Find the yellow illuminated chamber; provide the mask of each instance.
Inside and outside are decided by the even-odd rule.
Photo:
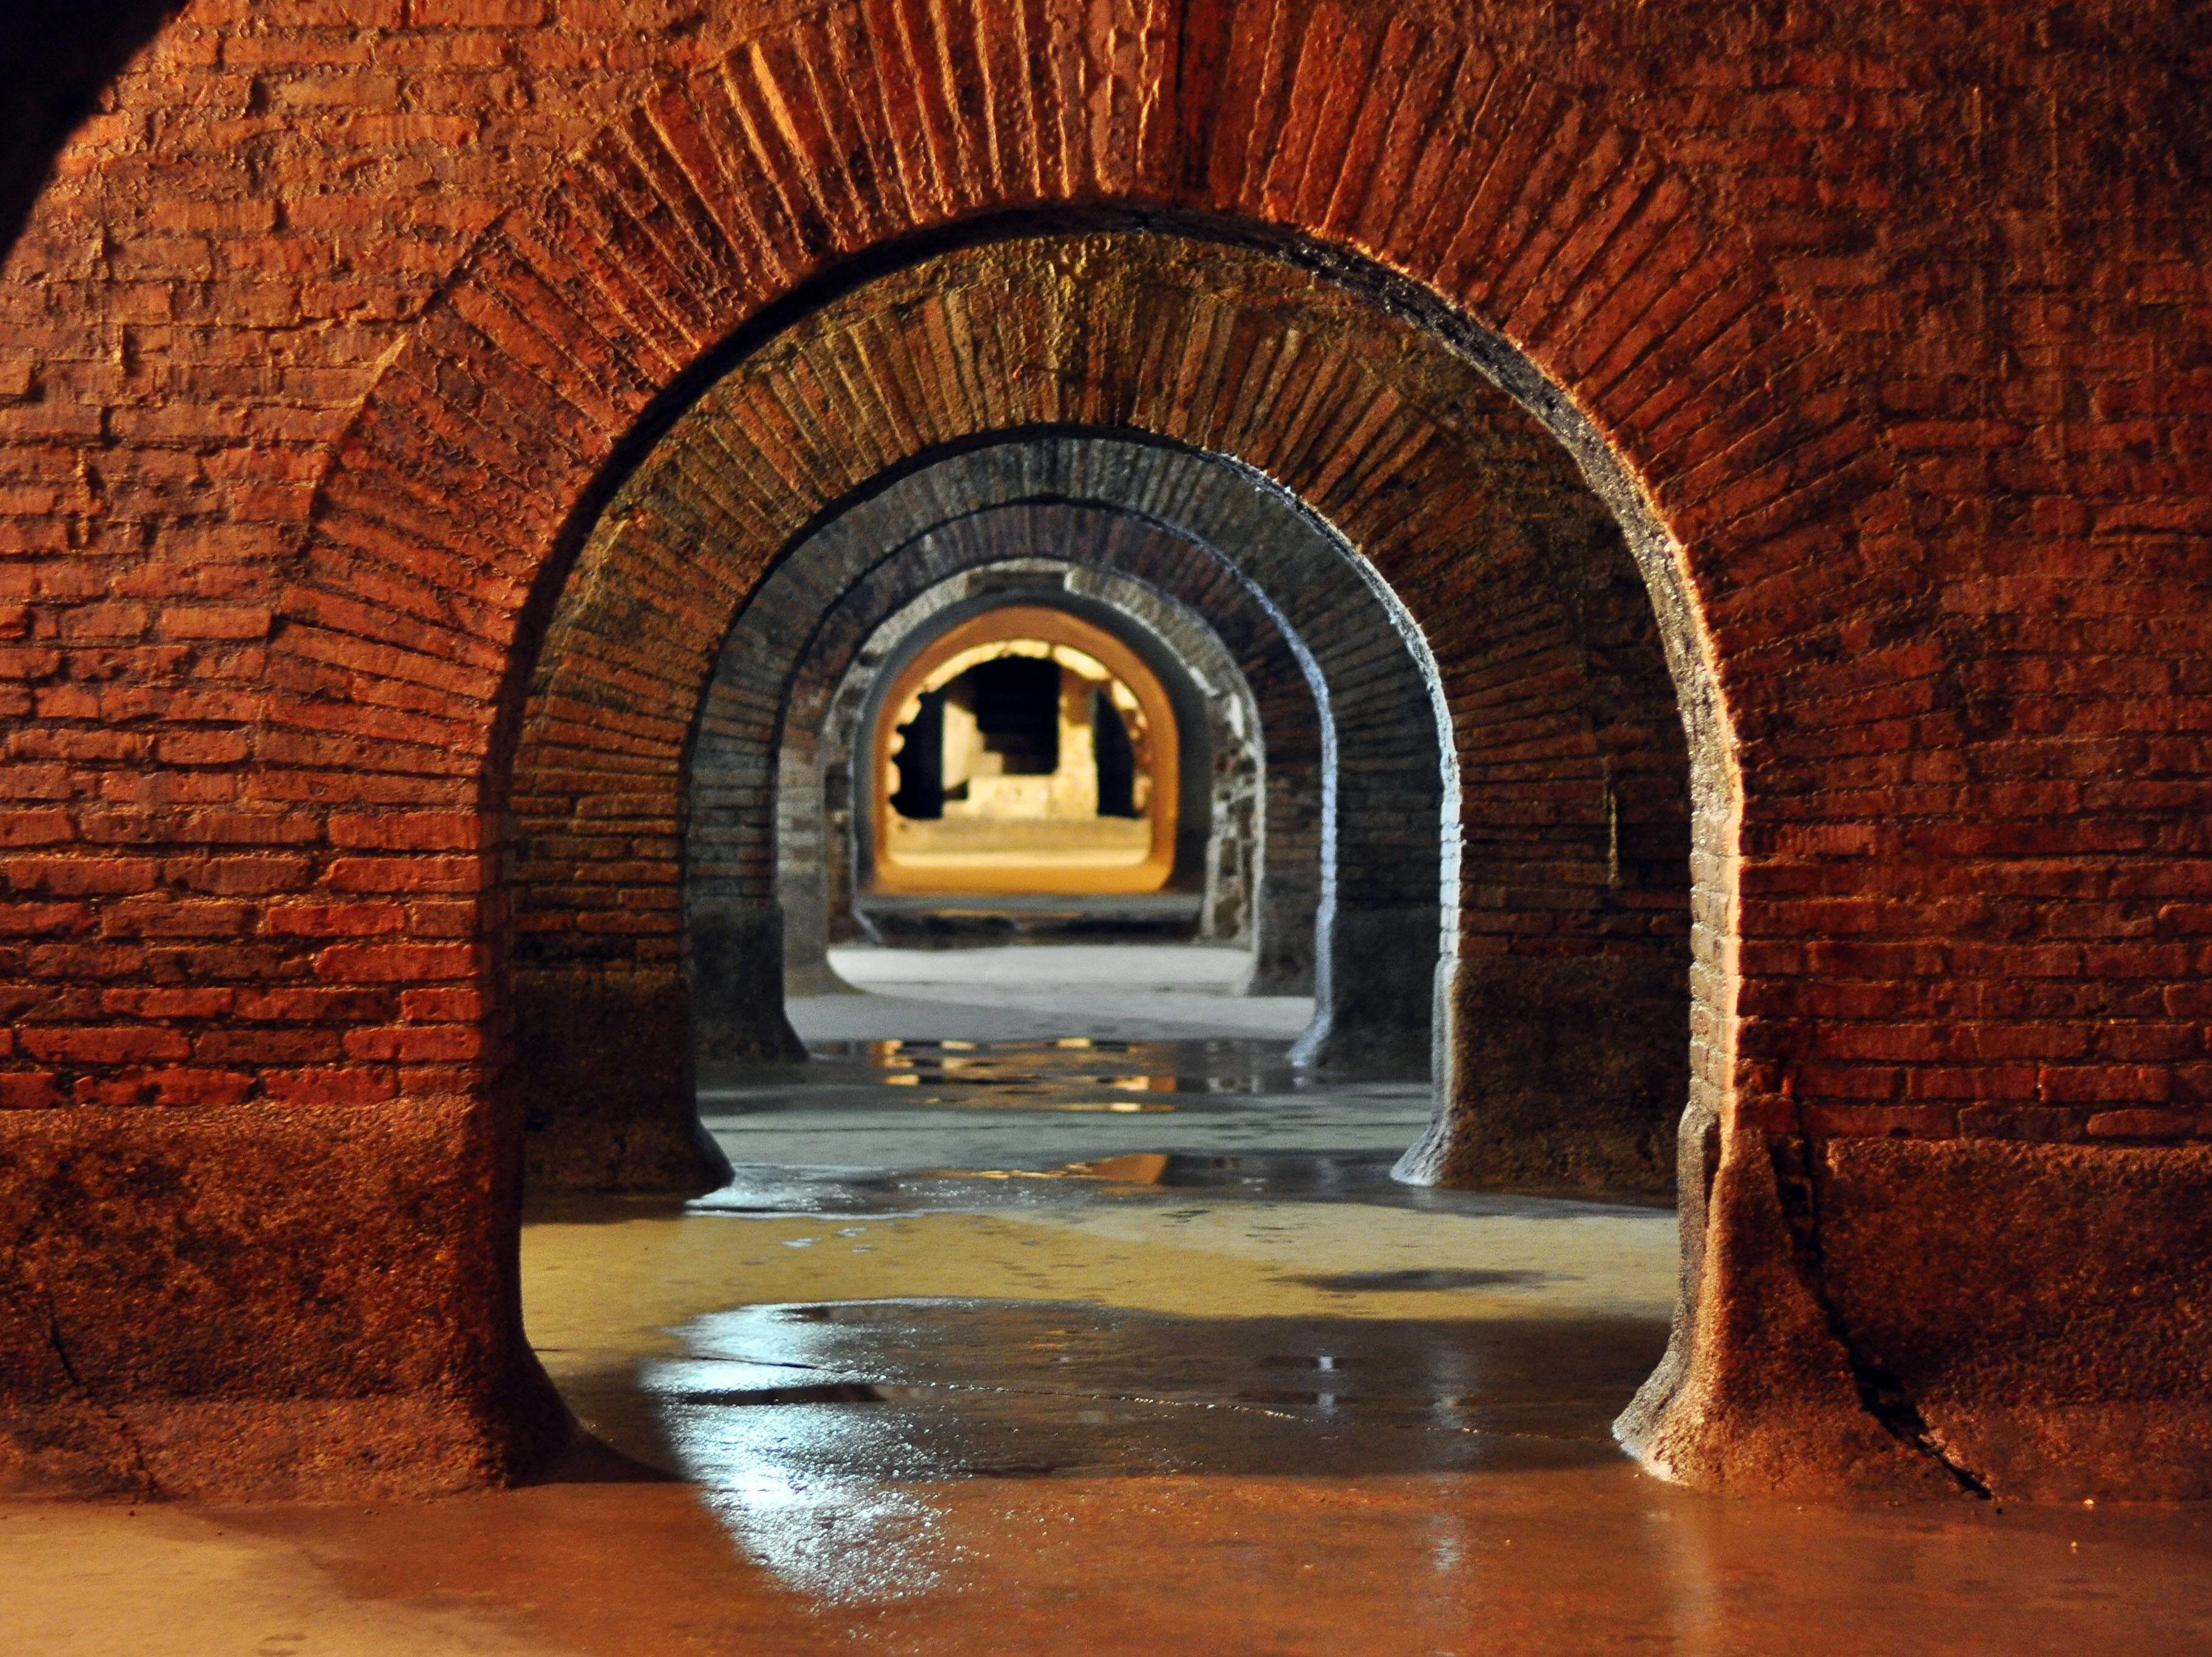
[[[1179,791],[1179,744],[1172,708],[1158,679],[1130,648],[1106,631],[1048,606],[1006,606],[952,627],[915,657],[883,698],[872,734],[874,891],[889,893],[933,895],[1150,893],[1162,889],[1172,871]]]

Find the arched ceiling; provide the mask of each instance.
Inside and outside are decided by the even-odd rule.
[[[1122,233],[1041,237],[945,253],[856,289],[771,342],[700,398],[617,493],[582,553],[535,673],[516,804],[538,752],[623,732],[634,798],[658,797],[672,822],[679,758],[730,616],[806,525],[933,454],[978,438],[1048,428],[1126,430],[1234,455],[1323,513],[1382,574],[1425,632],[1453,704],[1462,764],[1511,789],[1529,783],[1545,729],[1573,731],[1549,763],[1592,777],[1668,770],[1672,698],[1653,631],[1622,620],[1650,607],[1610,601],[1640,595],[1618,530],[1547,430],[1436,338],[1280,259],[1248,249]],[[1590,717],[1591,656],[1574,627],[1592,592],[1609,601],[1605,716]],[[1600,762],[1599,747],[1633,732],[1629,751]],[[1500,613],[1519,618],[1501,656]],[[1468,601],[1488,584],[1495,602]]]

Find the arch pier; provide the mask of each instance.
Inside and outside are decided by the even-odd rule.
[[[1673,1349],[1618,1430],[1648,1467],[1711,1489],[2198,1497],[2212,1493],[2212,1107],[2207,991],[2204,270],[2197,53],[2161,9],[2093,8],[2010,29],[1931,28],[1919,14],[1406,4],[892,7],[834,2],[806,9],[577,7],[186,7],[161,25],[62,149],[0,280],[0,1478],[168,1495],[429,1493],[517,1477],[568,1429],[525,1335],[518,1282],[521,1188],[699,1191],[722,1169],[696,1117],[696,1048],[791,1054],[781,996],[836,901],[810,794],[851,764],[872,639],[908,606],[1012,558],[1062,558],[1071,598],[1199,618],[1248,688],[1266,766],[1257,925],[1268,981],[1314,983],[1313,1064],[1431,1071],[1434,1122],[1399,1167],[1408,1181],[1680,1195],[1684,1270]]]

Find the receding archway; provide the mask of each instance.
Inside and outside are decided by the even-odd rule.
[[[963,448],[871,493],[808,537],[763,582],[721,646],[690,758],[695,777],[689,894],[692,961],[716,1031],[710,1051],[764,1055],[793,1051],[766,962],[784,922],[769,885],[771,780],[783,777],[774,744],[805,751],[820,701],[786,676],[804,638],[848,638],[874,592],[896,589],[904,570],[949,570],[1015,548],[1038,551],[1056,537],[1204,611],[1253,686],[1269,737],[1267,838],[1275,876],[1266,884],[1255,983],[1267,993],[1319,993],[1310,1054],[1426,1069],[1435,954],[1425,914],[1437,903],[1437,853],[1407,838],[1437,809],[1443,769],[1426,681],[1412,657],[1372,643],[1401,637],[1392,614],[1326,531],[1233,465],[1133,436],[1059,433]],[[1359,788],[1335,788],[1334,752],[1346,746],[1358,756]],[[848,580],[853,598],[818,621],[813,606]],[[803,693],[808,714],[796,723],[778,710]],[[1331,944],[1348,953],[1345,963],[1327,960]]]
[[[867,427],[874,393],[832,362],[863,343],[879,367],[979,326],[969,297],[988,287],[997,317],[1035,316],[1036,329],[973,343],[978,369],[1007,352],[1055,354],[1138,314],[1210,348],[1222,427],[1208,441],[1266,460],[1258,471],[1212,460],[1191,473],[1174,445],[1078,434],[1030,443],[1049,463],[1156,475],[1170,512],[1269,515],[1281,528],[1239,550],[1246,564],[1289,537],[1318,549],[1272,599],[1317,672],[1329,719],[1455,731],[1449,754],[1381,734],[1351,749],[1323,825],[1336,839],[1323,911],[1331,918],[1317,1048],[1414,1031],[1425,1053],[1431,978],[1453,1014],[1437,1130],[1407,1171],[1419,1178],[1662,1184],[1670,1176],[1672,1113],[1687,1081],[1683,1029],[1688,807],[1683,731],[1662,654],[1662,632],[1616,525],[1550,437],[1463,362],[1384,312],[1268,256],[1137,235],[1015,242],[945,256],[855,292],[746,362],[676,424],[663,453],[685,431],[718,430],[696,460],[641,469],[603,521],[540,668],[541,707],[614,696],[652,721],[623,641],[655,598],[615,576],[626,561],[723,560],[717,538],[754,535],[726,503],[731,445],[761,453],[760,411],[842,387],[851,405],[775,428],[778,453],[829,417],[847,430]],[[952,484],[926,450],[883,479],[859,478],[823,529],[873,557],[915,492]],[[589,756],[558,746],[561,722],[526,727],[519,777],[556,767],[569,798],[546,824],[574,844],[623,829],[594,804]],[[1325,408],[1375,454],[1421,459],[1426,486],[1417,499],[1392,491],[1390,466],[1350,472],[1312,424]],[[674,944],[633,933],[624,984],[604,977],[605,945],[568,929],[628,1009]],[[1107,358],[1137,378],[1108,394],[1136,435],[1145,431],[1146,384],[1177,358],[1154,347]],[[1368,540],[1359,553],[1262,473],[1271,466],[1295,484],[1303,469]],[[1547,976],[1548,1020],[1492,1017],[1486,1002],[1533,972]],[[1462,830],[1445,841],[1427,826],[1470,762],[1482,783]],[[1452,895],[1449,953],[1410,951],[1435,910],[1439,874]],[[990,405],[1035,380],[975,384]],[[535,932],[526,885],[519,917],[541,951],[562,934]],[[623,799],[641,798],[628,762],[610,776]],[[1160,385],[1186,411],[1200,407],[1188,380]],[[1332,953],[1361,963],[1327,993]],[[1296,406],[1279,402],[1294,375],[1314,387]],[[919,356],[896,374],[930,382],[938,372]],[[1471,571],[1497,603],[1468,603]],[[1463,864],[1461,838],[1497,853]],[[1554,1039],[1586,1021],[1596,1041]],[[1407,974],[1375,968],[1404,950]],[[556,739],[538,760],[535,730]],[[987,414],[986,434],[1017,412]]]
[[[1431,1011],[1439,972],[1439,890],[1456,891],[1441,817],[1450,785],[1437,677],[1415,630],[1340,537],[1273,484],[1238,465],[1157,439],[1077,433],[1044,434],[958,450],[869,490],[793,549],[769,576],[715,654],[720,666],[697,713],[698,737],[676,732],[671,751],[710,768],[718,789],[691,826],[687,948],[695,981],[713,985],[712,1008],[764,1009],[711,1045],[724,1051],[796,1052],[781,1020],[774,978],[781,922],[772,904],[773,818],[744,807],[744,789],[764,785],[799,615],[855,573],[895,554],[895,535],[948,496],[966,510],[1009,499],[1095,500],[1151,518],[1227,564],[1290,650],[1321,713],[1322,784],[1315,1020],[1299,1049],[1309,1061],[1425,1071],[1431,1063]],[[518,984],[539,1122],[532,1161],[541,1179],[585,1184],[711,1180],[719,1161],[696,1150],[689,1094],[657,1073],[580,1062],[569,1032],[647,1020],[674,1039],[686,1027],[673,976],[650,965],[677,953],[629,912],[605,930],[568,919],[580,887],[565,882],[533,887],[526,856],[518,916],[556,910]],[[631,758],[568,746],[569,721],[526,729],[520,771],[557,778],[557,795],[526,786],[518,796],[556,806],[540,832],[564,848],[635,846],[628,813],[641,800]],[[648,490],[690,495],[699,456],[675,448],[610,521],[693,533],[706,496],[659,502]],[[733,375],[672,435],[715,431],[757,398],[749,369]],[[596,608],[616,596],[602,586],[585,601]]]
[[[1187,736],[1173,896],[1118,916],[1125,923],[1188,931],[1199,941],[1255,949],[1247,993],[1310,995],[1312,911],[1318,895],[1318,839],[1285,837],[1280,825],[1317,812],[1318,759],[1310,693],[1279,635],[1262,612],[1256,619],[1275,646],[1240,660],[1195,605],[1215,615],[1253,606],[1218,561],[1142,521],[1064,503],[988,509],[935,530],[857,584],[822,625],[791,682],[777,758],[777,892],[784,919],[787,994],[837,993],[825,956],[830,943],[879,935],[888,911],[878,899],[866,924],[855,911],[861,847],[855,832],[872,792],[861,755],[882,678],[927,631],[1021,594],[1078,609],[1121,634],[1161,672]],[[1291,938],[1270,940],[1261,911],[1292,916]],[[1044,903],[1034,911],[1080,926],[1090,911]],[[1145,580],[1123,572],[1139,551],[1158,555]]]

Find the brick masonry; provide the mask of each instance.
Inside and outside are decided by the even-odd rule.
[[[691,751],[686,883],[688,898],[758,913],[781,896],[787,971],[821,975],[833,912],[851,924],[852,729],[882,656],[946,606],[983,597],[976,582],[1012,579],[1016,564],[1062,600],[1079,568],[1077,602],[1111,609],[1101,620],[1125,633],[1164,676],[1189,733],[1176,883],[1205,893],[1216,935],[1243,936],[1250,929],[1245,877],[1227,891],[1208,869],[1209,825],[1220,818],[1233,841],[1251,838],[1233,819],[1249,815],[1259,789],[1258,746],[1263,717],[1244,673],[1193,602],[1225,615],[1233,632],[1259,640],[1252,667],[1277,674],[1269,704],[1278,724],[1303,712],[1304,731],[1279,730],[1286,752],[1313,732],[1313,701],[1274,624],[1212,556],[1141,520],[1062,500],[975,509],[946,503],[941,485],[915,522],[827,605],[801,573],[870,556],[871,540],[846,533],[813,536],[781,564],[748,602],[720,652]],[[1232,871],[1258,854],[1248,844],[1227,859]],[[1297,866],[1298,846],[1280,845],[1286,872]],[[1310,932],[1314,880],[1308,875],[1306,929]],[[1319,849],[1311,834],[1304,846],[1310,864]]]
[[[1061,436],[1043,444],[974,450],[936,462],[870,501],[866,522],[838,526],[833,545],[810,540],[764,584],[723,649],[721,673],[758,659],[764,637],[786,631],[819,602],[778,584],[801,563],[876,557],[880,541],[918,529],[924,531],[849,591],[856,600],[870,582],[896,588],[908,565],[927,573],[1089,544],[1094,567],[1125,573],[1197,609],[1227,643],[1258,701],[1267,746],[1271,937],[1261,970],[1266,990],[1304,991],[1310,984],[1312,915],[1320,899],[1314,875],[1321,856],[1322,737],[1318,705],[1277,609],[1249,587],[1243,564],[1289,591],[1311,587],[1310,594],[1283,601],[1315,609],[1323,595],[1369,610],[1370,596],[1328,570],[1342,557],[1278,503],[1251,495],[1231,472],[1189,454],[1153,446]],[[1410,754],[1413,809],[1435,810],[1435,739],[1405,718],[1422,705],[1371,698],[1348,703],[1347,741],[1375,754],[1399,746]],[[731,718],[772,718],[773,694],[731,702]],[[861,624],[832,607],[821,637],[833,640]],[[1357,819],[1348,838],[1340,836],[1339,855],[1358,857],[1364,830]],[[1371,804],[1367,820],[1388,820],[1389,797]],[[1414,968],[1425,978],[1434,961],[1430,953]],[[1416,1029],[1416,1048],[1425,1048],[1425,1024]]]
[[[854,733],[873,713],[870,696],[887,658],[902,661],[949,626],[1002,603],[1046,604],[1106,629],[1146,661],[1166,689],[1182,733],[1178,847],[1169,889],[1192,892],[1219,940],[1249,942],[1250,886],[1259,869],[1260,717],[1243,675],[1206,622],[1170,599],[1103,566],[1161,538],[1157,529],[1063,503],[980,514],[924,533],[860,576],[824,614],[786,607],[792,588],[772,576],[732,630],[704,701],[689,769],[684,890],[687,972],[697,1050],[702,1060],[795,1056],[783,1014],[783,996],[836,990],[826,953],[834,914],[853,931],[854,870],[868,834],[864,809],[876,750]],[[1079,549],[1097,561],[1091,567],[1026,556],[1036,546]],[[1218,573],[1206,554],[1183,545],[1183,559]],[[720,961],[742,954],[755,964],[732,975]],[[701,960],[702,940],[714,938],[714,969]],[[1316,882],[1308,879],[1308,933]],[[805,547],[778,575],[805,558]]]
[[[1199,556],[1215,568],[1193,596],[1224,592],[1216,624],[1242,621],[1241,652],[1280,674],[1282,647],[1295,639],[1308,699],[1325,683],[1330,718],[1363,758],[1333,818],[1334,842],[1319,849],[1334,936],[1358,961],[1333,979],[1372,1002],[1310,1033],[1322,1057],[1335,1031],[1354,1033],[1356,1060],[1427,1063],[1439,869],[1435,829],[1442,796],[1437,740],[1419,673],[1340,547],[1298,510],[1231,468],[1173,448],[1070,436],[951,456],[876,491],[810,535],[773,570],[735,625],[687,600],[672,606],[652,571],[766,563],[702,458],[745,446],[744,411],[781,399],[808,345],[845,338],[871,296],[816,319],[812,330],[732,374],[680,420],[610,507],[556,616],[515,766],[519,846],[517,999],[531,1101],[534,1177],[553,1183],[652,1186],[714,1178],[715,1159],[691,1126],[690,1081],[678,1065],[633,1054],[686,1051],[690,1042],[679,844],[685,756],[733,731],[770,731],[780,716],[798,618],[817,617],[912,535],[989,506],[1041,499],[1121,505],[1219,551]],[[692,835],[698,865],[688,947],[719,1002],[766,1002],[780,952],[757,913],[773,861],[765,825],[715,813]],[[1160,578],[1191,565],[1189,540],[1124,535],[1116,558]],[[834,466],[838,438],[872,417],[859,405],[823,430]],[[747,1050],[796,1051],[791,1037],[748,1027]],[[655,1032],[653,1039],[602,1050],[592,1031]],[[717,1023],[708,1048],[726,1050],[737,1033]],[[1310,834],[1285,792],[1288,832]],[[710,661],[722,665],[706,703]]]
[[[1482,1099],[1498,1120],[1510,1093],[1524,1122],[1590,1095],[1620,1118],[1595,1144],[1582,1124],[1555,1127],[1505,1158],[1514,1174],[1554,1181],[1666,1181],[1680,1074],[1679,947],[1685,878],[1680,726],[1641,587],[1599,503],[1522,417],[1464,365],[1431,360],[1428,385],[1403,372],[1412,338],[1295,277],[1261,328],[1283,328],[1283,306],[1297,307],[1299,328],[1395,378],[1354,389],[1349,425],[1382,394],[1410,404],[1400,443],[1480,446],[1493,479],[1510,443],[1547,460],[1515,478],[1516,528],[1545,534],[1540,576],[1525,550],[1507,559],[1495,515],[1455,527],[1467,553],[1483,544],[1489,610],[1437,609],[1437,647],[1450,649],[1465,701],[1459,767],[1470,778],[1462,954],[1595,958],[1578,969],[1516,965],[1514,974],[1547,973],[1553,994],[1610,1008],[1601,1026],[1622,1035],[1529,1055],[1525,1032],[1548,1026],[1477,1007],[1447,1100]],[[1338,787],[1324,963],[1316,1058],[1426,1064],[1436,947],[1420,942],[1441,878],[1432,823],[1451,784],[1440,772],[1422,661],[1397,648],[1389,619],[1328,535],[1229,471],[1122,445],[1065,474],[1053,463],[975,496],[970,461],[946,462],[875,495],[819,553],[779,567],[775,615],[829,604],[847,567],[877,557],[907,529],[909,498],[946,514],[1026,490],[1131,503],[1220,548],[1278,610],[1326,686],[1330,725],[1351,761]],[[564,856],[590,818],[612,851],[577,863],[599,882],[606,921],[673,961],[678,869],[666,859],[654,894],[643,889],[638,849],[670,842],[696,665],[665,695],[672,662],[704,657],[673,650],[690,612],[641,596],[626,563],[687,568],[698,545],[742,560],[747,533],[707,466],[679,458],[705,444],[757,453],[741,423],[755,408],[788,401],[806,352],[835,349],[881,308],[927,319],[926,283],[951,307],[977,284],[1018,293],[1037,269],[995,256],[933,264],[923,277],[839,302],[728,377],[684,417],[614,503],[556,619],[537,706],[551,710],[526,734],[518,775],[557,778],[554,790],[518,783],[526,822],[555,821]],[[545,911],[525,908],[536,963],[566,947],[603,961],[617,947],[574,916],[572,886]],[[1227,274],[1167,259],[1148,273],[1156,301],[1184,283],[1210,328],[1228,334]],[[877,375],[895,382],[926,373],[897,359],[928,339],[926,322],[901,332],[866,325]],[[625,978],[608,990],[625,1010],[581,1022],[635,1027],[645,1008],[672,1007],[665,974],[657,984]],[[653,736],[652,753],[611,746],[589,758],[596,725],[572,715],[587,706]],[[1375,539],[1385,570],[1401,582],[1423,530],[1418,522]],[[1431,1177],[1466,1177],[1476,1153],[1462,1145],[1456,1167],[1441,1141],[1423,1153]],[[757,686],[732,712],[772,721],[776,697]],[[852,400],[824,429],[864,429],[876,412]],[[1639,1056],[1603,1075],[1579,1061],[1625,1048]],[[1487,1002],[1486,963],[1475,960],[1463,992]],[[574,1027],[578,1010],[563,992],[548,1020]],[[1507,1133],[1481,1159],[1499,1173]],[[1162,351],[1133,351],[1136,372]],[[1163,329],[1189,326],[1164,308]],[[1111,242],[1081,242],[1063,260]]]
[[[1170,594],[1095,561],[1112,545],[1102,513],[1060,506],[988,515],[975,533],[939,537],[904,550],[900,577],[881,601],[854,590],[823,624],[792,681],[779,752],[776,887],[786,917],[786,976],[793,993],[817,993],[807,982],[824,982],[830,942],[863,935],[851,906],[857,856],[854,805],[863,801],[872,763],[863,720],[886,666],[959,607],[1022,596],[1076,600],[1096,615],[1117,615],[1130,638],[1147,642],[1176,669],[1190,709],[1181,722],[1200,728],[1208,760],[1202,774],[1186,769],[1185,851],[1192,864],[1176,878],[1200,898],[1197,938],[1250,949],[1259,945],[1261,890],[1271,829],[1288,813],[1268,813],[1265,722],[1249,679],[1204,615]],[[1293,843],[1274,834],[1271,905],[1294,935],[1261,951],[1252,993],[1310,993],[1313,907],[1318,899],[1318,832]],[[1208,559],[1198,565],[1231,604],[1243,596]],[[1279,636],[1274,648],[1297,692],[1306,689]],[[1304,801],[1306,818],[1318,821],[1318,765]],[[1313,728],[1311,696],[1291,705]],[[887,616],[878,607],[928,580]],[[1288,793],[1297,778],[1293,771],[1277,787]]]
[[[2192,13],[2108,5],[1780,14],[1729,8],[1140,5],[690,9],[647,3],[209,3],[167,27],[66,148],[0,283],[0,717],[7,720],[3,1098],[11,1148],[4,1211],[81,1246],[67,1268],[15,1252],[5,1328],[11,1433],[61,1471],[130,1480],[95,1404],[178,1419],[159,1347],[209,1307],[258,1306],[325,1259],[380,1258],[334,1310],[300,1295],[292,1340],[318,1397],[408,1398],[442,1447],[374,1476],[419,1488],[484,1477],[528,1451],[509,1381],[525,1368],[500,1201],[449,1202],[373,1235],[289,1215],[286,1244],[246,1245],[194,1302],[100,1251],[100,1148],[133,1133],[147,1147],[136,1247],[198,1248],[254,1133],[379,1117],[425,1192],[454,1167],[506,1167],[519,1110],[502,1093],[510,769],[546,624],[611,484],[692,390],[903,235],[986,236],[1048,203],[1324,248],[1351,285],[1494,372],[1588,472],[1638,559],[1689,730],[1694,917],[1685,1334],[1633,1436],[1656,1466],[1722,1485],[1896,1480],[1954,1462],[2002,1488],[2203,1492],[2199,1313],[2155,1287],[2195,1269],[2212,1063],[2205,1050],[2206,430],[2203,43]],[[292,1410],[303,1382],[239,1374],[239,1409],[293,1423],[222,1468],[190,1438],[143,1440],[168,1485],[361,1482],[373,1412]],[[1224,443],[1285,483],[1297,429],[1357,436],[1297,484],[1364,551],[1372,537],[1334,490],[1430,460],[1328,421],[1337,381],[1309,373]],[[490,1263],[438,1319],[451,1361],[386,1374],[344,1332],[459,1258]],[[50,1332],[137,1328],[144,1345],[55,1380]],[[1887,1234],[1924,1264],[1911,1295],[1871,1301]],[[1975,1335],[1993,1295],[2030,1309],[2020,1342]],[[1974,1246],[2002,1214],[2033,1279]],[[1476,562],[1440,545],[1431,600]],[[944,387],[895,387],[924,423]]]

